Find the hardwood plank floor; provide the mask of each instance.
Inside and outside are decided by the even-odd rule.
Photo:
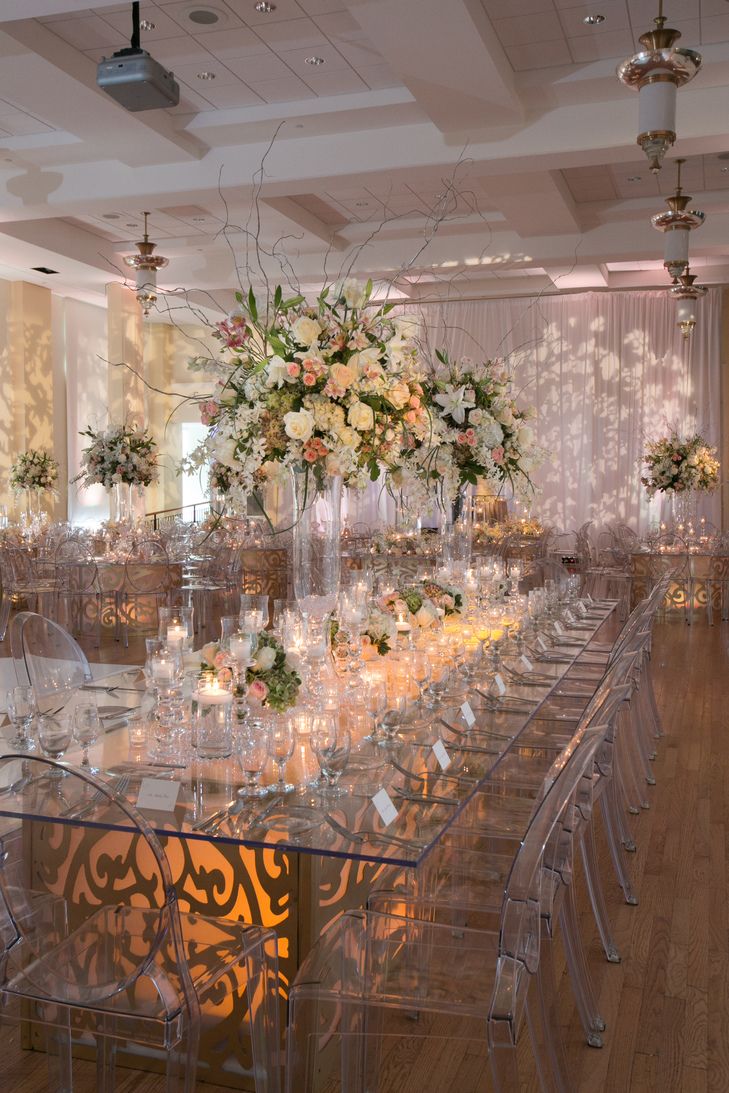
[[[634,819],[638,849],[628,862],[640,902],[636,907],[626,905],[611,873],[602,842],[599,849],[608,883],[608,902],[623,962],[610,966],[604,959],[588,905],[581,899],[580,912],[591,968],[607,1028],[602,1050],[585,1047],[565,975],[560,979],[559,1018],[575,1087],[579,1093],[721,1093],[729,1092],[729,915],[726,889],[729,811],[729,623],[708,627],[703,620],[689,628],[681,622],[657,625],[652,669],[666,733],[654,765],[657,785],[647,789],[650,807]],[[4,1038],[5,1053],[0,1069],[0,1089],[17,1093],[39,1093],[46,1088],[44,1056],[20,1050],[16,1033]],[[469,1049],[460,1061],[448,1058],[447,1078],[419,1072],[418,1088],[428,1093],[474,1093],[489,1089],[485,1058]],[[91,659],[115,663],[139,661],[144,646],[137,637],[127,653],[111,641],[99,651],[87,648]],[[118,1085],[119,1093],[163,1093],[161,1078],[124,1071]],[[78,1063],[77,1093],[93,1093],[96,1084],[93,1065]],[[538,1089],[527,1050],[522,1048],[525,1093]],[[201,1093],[218,1088],[200,1083]]]

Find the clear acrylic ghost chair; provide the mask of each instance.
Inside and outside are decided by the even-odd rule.
[[[53,713],[62,710],[71,700],[79,689],[92,680],[92,674],[87,658],[73,637],[58,624],[40,615],[30,612],[21,612],[13,618],[10,628],[10,644],[18,684],[30,684],[35,691],[38,708],[41,713]]]
[[[406,1050],[410,1067],[420,1066],[425,1088],[439,1088],[432,1068],[423,1060],[437,1058],[437,1049],[450,1050],[457,1040],[475,1050],[487,1046],[495,1086],[499,1093],[517,1093],[520,1089],[516,1044],[523,1025],[527,1023],[543,1089],[568,1090],[554,1036],[555,1016],[540,1009],[542,998],[528,988],[539,969],[543,908],[553,897],[545,891],[545,850],[573,807],[578,787],[585,776],[590,780],[602,732],[587,729],[535,811],[506,878],[498,922],[491,929],[480,919],[476,930],[462,922],[462,909],[444,904],[432,920],[369,911],[346,913],[329,927],[300,968],[290,994],[287,1051],[287,1093],[337,1093],[380,1093],[392,1079],[392,1068]]]
[[[216,1005],[232,994],[247,995],[253,1071],[256,1093],[279,1093],[278,967],[275,932],[257,926],[181,912],[166,855],[146,819],[110,786],[83,772],[34,756],[3,756],[0,765],[0,1018],[29,1021],[47,1034],[49,1089],[56,1093],[72,1092],[72,1044],[96,1044],[98,1093],[113,1093],[117,1051],[137,1043],[141,1054],[163,1059],[167,1093],[194,1093],[202,1007],[212,998]]]

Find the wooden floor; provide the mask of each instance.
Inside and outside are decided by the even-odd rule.
[[[560,1017],[575,1089],[583,1093],[729,1093],[729,910],[727,906],[727,837],[729,830],[729,623],[708,627],[703,620],[690,628],[681,623],[663,624],[656,628],[653,667],[657,695],[666,731],[655,765],[656,786],[648,789],[652,806],[638,817],[635,830],[638,852],[631,857],[632,874],[641,903],[635,908],[622,902],[616,884],[607,893],[623,962],[610,966],[602,957],[591,915],[585,903],[582,914],[590,961],[607,1025],[603,1050],[585,1047],[565,979],[560,990]],[[39,1093],[46,1088],[44,1057],[20,1051],[16,1036],[5,1037],[0,1074],[1,1093]],[[465,1057],[444,1082],[422,1075],[418,1087],[425,1093],[460,1093],[489,1088],[482,1061]],[[117,1093],[162,1093],[161,1079],[123,1071]],[[77,1091],[93,1093],[95,1080],[92,1064],[78,1064]],[[140,650],[132,648],[127,659],[116,645],[91,656],[113,662],[138,658]],[[525,1052],[525,1092],[538,1089]],[[216,1087],[200,1084],[200,1093],[215,1093]]]

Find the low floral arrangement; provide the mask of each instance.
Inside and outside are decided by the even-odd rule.
[[[287,654],[281,642],[270,632],[262,631],[258,636],[258,644],[246,673],[246,681],[248,685],[248,698],[266,707],[281,712],[296,704],[301,681],[299,665],[294,655]]]
[[[539,538],[545,531],[544,525],[538,520],[533,518],[527,519],[517,519],[512,518],[490,525],[484,525],[474,528],[474,543],[497,543],[510,536],[518,536],[526,538]]]
[[[439,610],[420,587],[408,586],[394,591],[385,595],[379,603],[382,610],[419,628],[427,628],[439,620]]]
[[[466,357],[453,362],[445,351],[437,350],[437,362],[430,375],[423,380],[423,398],[431,413],[432,432],[426,442],[418,443],[410,457],[405,459],[401,470],[405,480],[415,478],[436,485],[443,500],[449,504],[466,485],[476,485],[479,479],[485,479],[496,494],[507,480],[516,492],[528,493],[533,490],[531,475],[545,455],[536,445],[533,430],[527,422],[535,416],[533,409],[519,409],[512,392],[512,382],[502,362],[494,361],[476,362]]]
[[[417,366],[412,322],[389,316],[393,304],[371,305],[372,286],[345,280],[340,287],[323,289],[314,306],[306,307],[302,296],[285,299],[279,286],[265,306],[260,306],[253,292],[237,295],[240,310],[218,326],[217,335],[227,359],[218,363],[195,358],[190,364],[193,370],[203,367],[218,372],[219,379],[212,397],[200,403],[201,421],[210,428],[209,435],[185,465],[188,472],[211,462],[214,487],[240,505],[248,494],[258,496],[267,479],[275,479],[292,466],[310,465],[317,482],[327,475],[342,475],[346,486],[360,488],[400,461],[400,450],[429,439],[430,425]]]
[[[422,588],[427,597],[439,608],[443,610],[446,616],[461,614],[465,604],[465,594],[461,589],[455,586],[438,581],[424,580],[422,584]]]
[[[371,652],[385,657],[395,647],[397,639],[397,627],[392,614],[376,607],[372,607],[362,632],[363,654],[366,660]]]
[[[648,442],[643,457],[645,469],[640,482],[645,486],[648,496],[652,498],[656,492],[663,492],[711,491],[719,485],[720,464],[716,458],[716,448],[710,446],[706,440],[697,433],[683,438],[673,431],[670,435]]]
[[[372,545],[372,552],[376,554],[391,554],[427,557],[436,554],[440,546],[439,537],[434,534],[424,534],[389,532],[379,532],[374,538]]]
[[[81,481],[84,486],[99,484],[110,490],[119,482],[134,486],[148,486],[158,478],[157,444],[147,430],[133,425],[115,425],[104,431],[95,431],[89,427],[80,434],[89,438],[92,443],[83,450],[81,472],[71,481]]]
[[[29,449],[19,455],[10,467],[10,486],[14,491],[27,490],[53,490],[57,483],[59,472],[59,464],[47,451],[40,449]]]
[[[226,653],[222,651],[219,642],[210,642],[203,646],[200,653],[200,672],[208,674],[212,674],[222,679],[229,679],[231,675],[229,658]]]

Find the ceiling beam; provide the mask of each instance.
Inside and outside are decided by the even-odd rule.
[[[262,203],[271,208],[299,227],[323,241],[332,249],[338,251],[344,250],[348,245],[347,241],[330,226],[326,224],[313,214],[300,206],[294,199],[286,197],[262,198]]]
[[[512,69],[479,0],[380,0],[346,0],[350,12],[435,125],[444,133],[462,132],[481,127],[497,115],[504,126],[523,119],[523,108],[515,89]]]

